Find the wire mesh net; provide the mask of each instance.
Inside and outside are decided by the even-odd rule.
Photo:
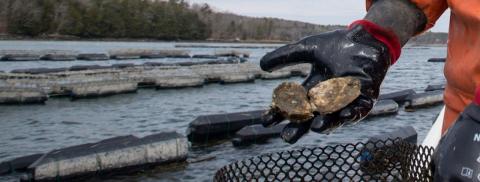
[[[351,144],[344,144],[331,146],[311,148],[267,154],[232,163],[218,170],[214,178],[215,181],[432,181],[432,172],[430,169],[430,163],[434,149],[430,147],[415,145],[399,139],[391,139],[380,141],[371,141],[363,143]]]

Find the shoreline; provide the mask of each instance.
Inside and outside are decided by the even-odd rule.
[[[287,44],[295,41],[268,40],[244,40],[240,41],[232,40],[217,40],[213,39],[203,40],[164,40],[144,38],[88,38],[66,37],[30,37],[20,36],[4,35],[0,35],[0,41],[59,41],[57,42],[66,41],[91,42],[140,42],[163,43],[213,43],[236,44]],[[426,44],[408,43],[403,47],[447,47],[447,44]]]
[[[232,40],[217,40],[213,39],[203,40],[164,40],[144,38],[88,38],[66,37],[30,37],[20,36],[4,35],[0,35],[0,41],[69,41],[92,42],[156,42],[179,43],[227,43],[250,44],[286,44],[292,41],[270,40],[244,40],[240,41]]]

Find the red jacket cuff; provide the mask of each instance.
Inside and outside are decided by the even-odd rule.
[[[370,21],[366,20],[358,20],[350,24],[349,28],[351,28],[356,25],[360,25],[376,39],[381,42],[385,44],[389,50],[392,65],[397,61],[400,56],[401,52],[401,47],[399,39],[393,31],[386,29]]]

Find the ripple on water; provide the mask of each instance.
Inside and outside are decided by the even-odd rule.
[[[6,158],[10,156],[11,155],[9,155],[4,152],[0,152],[0,158]]]
[[[112,120],[114,122],[119,122],[123,120],[123,118],[117,118]]]
[[[71,136],[67,137],[67,139],[78,140],[78,139],[82,139],[85,137],[79,136]]]
[[[119,117],[122,119],[128,119],[133,117],[129,114],[130,115],[123,115]]]
[[[34,138],[33,141],[47,141],[50,139],[43,137],[37,137],[39,138]],[[69,138],[68,136],[67,138]]]
[[[32,119],[28,124],[29,125],[34,125],[40,122],[41,121],[35,120]],[[30,119],[29,118],[29,120],[30,120]]]
[[[151,129],[153,130],[149,130],[150,132],[155,133],[159,132],[161,130],[155,129]]]
[[[24,136],[23,136],[16,136],[10,139],[11,140],[23,140],[28,138]]]
[[[168,118],[166,122],[163,123],[176,123],[183,122],[183,120],[178,118],[170,118],[169,120]],[[158,124],[156,123],[151,123],[156,125]]]
[[[149,120],[144,119],[136,121],[138,123],[144,123],[148,121]]]
[[[252,107],[250,105],[242,104],[237,107],[240,109]]]
[[[104,133],[102,134],[101,135],[101,136],[108,137],[113,137],[114,135],[110,133]]]
[[[61,124],[68,125],[80,125],[83,123],[72,121],[62,121]]]
[[[148,125],[141,125],[137,126],[137,128],[146,128],[150,126]]]

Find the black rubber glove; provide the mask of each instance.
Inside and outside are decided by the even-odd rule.
[[[440,141],[436,149],[433,157],[434,181],[442,182],[447,181],[475,181],[480,182],[480,107],[476,104],[470,104],[459,117],[452,127],[450,127],[445,135]]]
[[[291,123],[285,127],[281,135],[285,142],[294,143],[310,129],[316,132],[325,133],[346,123],[350,123],[358,121],[365,117],[369,113],[378,97],[380,86],[390,65],[398,58],[400,51],[400,45],[395,36],[372,23],[363,20],[353,24],[350,29],[339,30],[305,38],[297,43],[284,46],[264,56],[261,60],[260,65],[263,70],[268,71],[273,71],[291,65],[302,63],[308,63],[312,64],[311,73],[302,84],[307,91],[320,82],[332,78],[350,76],[358,78],[361,82],[361,95],[349,105],[337,112],[323,116],[317,114],[313,119],[307,122],[299,124]],[[279,123],[285,119],[277,113],[270,111],[264,115],[264,126],[270,126]]]

